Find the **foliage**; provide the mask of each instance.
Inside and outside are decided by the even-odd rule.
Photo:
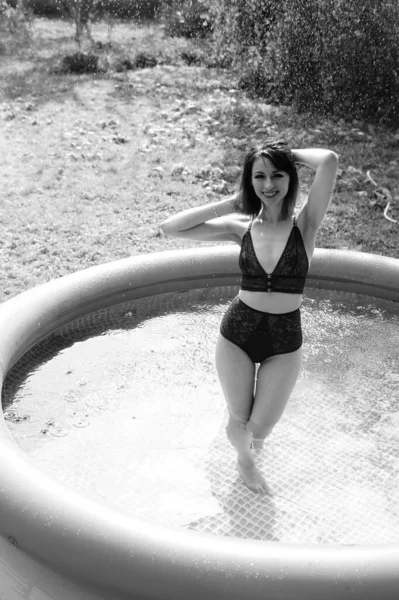
[[[125,19],[131,19],[137,22],[142,22],[161,18],[167,33],[172,36],[180,36],[190,38],[205,36],[212,28],[212,15],[210,7],[213,3],[209,0],[80,0],[0,0],[6,4],[15,8],[17,2],[23,1],[26,7],[30,9],[34,14],[47,16],[62,17],[71,17],[76,19],[77,12],[88,15],[88,19],[82,19],[89,22],[98,17],[109,17]]]
[[[53,15],[59,15],[59,9],[56,7],[60,0],[22,0],[22,2],[25,8],[26,9],[37,15],[44,15],[48,16]],[[21,4],[21,0],[7,0],[3,0],[3,3],[15,9],[20,2]]]
[[[2,29],[14,35],[18,39],[19,43],[25,43],[30,38],[31,12],[26,4],[26,0],[15,0],[11,3],[5,0],[0,0],[0,31]],[[5,48],[0,42],[0,49]]]
[[[76,30],[76,39],[80,48],[84,30],[90,42],[94,42],[91,33],[90,26],[94,19],[99,18],[111,19],[112,18],[121,18],[132,19],[139,22],[156,17],[161,7],[162,0],[17,0],[19,2],[23,1],[35,14],[43,14],[48,17],[51,16],[60,16],[66,18],[72,18],[75,24]]]
[[[137,22],[139,22],[156,18],[159,14],[163,3],[162,0],[98,0],[98,13],[102,15],[111,16],[115,18],[133,19]]]
[[[332,12],[334,21],[326,28],[325,53],[325,97],[329,99],[330,106],[338,105],[342,113],[349,112],[356,118],[364,115],[382,120],[399,123],[399,80],[397,71],[399,62],[399,5],[397,0],[381,0],[377,4],[372,0],[352,1],[345,4],[341,1]],[[331,5],[333,0],[328,0]],[[344,18],[348,14],[350,18]]]
[[[95,0],[93,4],[95,9],[95,14],[101,16],[111,16],[117,18],[129,18],[139,21],[155,18],[159,12],[162,4],[162,0]],[[76,0],[24,0],[25,4],[37,15],[54,16],[65,16],[69,4],[70,5],[76,4]],[[18,0],[7,0],[8,4],[14,6]],[[86,0],[82,1],[86,4]]]
[[[257,63],[267,50],[270,28],[275,23],[282,11],[282,2],[277,0],[264,0],[260,1],[250,0],[221,0],[213,4],[211,8],[215,22],[214,33],[215,54],[226,64],[234,64],[244,62],[249,58],[252,68],[256,68]]]
[[[249,97],[237,89],[236,79],[230,72],[217,69],[192,69],[178,59],[182,49],[191,54],[199,42],[182,38],[166,38],[163,30],[151,23],[143,26],[121,21],[114,26],[115,48],[125,50],[124,55],[139,49],[158,58],[159,67],[122,75],[110,69],[105,73],[75,75],[49,72],[49,67],[74,50],[70,23],[38,18],[29,55],[22,44],[16,44],[10,62],[5,55],[0,91],[3,159],[0,174],[0,216],[1,222],[0,251],[4,257],[0,290],[0,301],[35,285],[83,268],[144,252],[171,250],[201,244],[187,239],[163,237],[157,225],[172,212],[222,198],[235,190],[241,173],[242,159],[248,147],[268,137],[283,137],[295,147],[331,147],[341,156],[336,192],[317,239],[317,247],[363,251],[399,258],[398,225],[383,218],[388,199],[380,198],[387,188],[393,197],[388,214],[399,222],[399,135],[384,127],[350,123],[317,115],[299,114],[293,107],[272,105]],[[301,199],[305,199],[312,173],[304,167],[301,171]],[[107,41],[107,26],[95,21],[92,32],[96,40]],[[371,184],[368,173],[379,186]]]
[[[213,17],[211,9],[212,3],[210,0],[165,0],[162,7],[161,16],[167,34],[173,37],[178,36],[189,38],[203,37],[211,31],[213,26]]]
[[[102,71],[99,67],[99,57],[93,54],[86,54],[79,51],[75,53],[66,55],[63,59],[61,67],[58,73],[74,73],[79,74],[96,73]]]
[[[215,53],[221,65],[228,65],[241,70],[241,84],[253,93],[278,103],[294,103],[298,108],[338,114],[350,118],[365,118],[399,124],[399,78],[397,70],[399,59],[399,3],[395,0],[327,0],[220,0],[214,8],[215,27],[214,31]]]

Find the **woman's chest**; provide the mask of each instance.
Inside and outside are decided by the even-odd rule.
[[[291,234],[291,230],[278,234],[274,233],[270,233],[267,235],[257,235],[252,234],[252,244],[256,258],[266,273],[272,273],[283,258],[283,256],[289,245]]]

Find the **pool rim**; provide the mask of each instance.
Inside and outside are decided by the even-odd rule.
[[[0,423],[0,536],[39,562],[47,565],[59,572],[122,598],[136,593],[137,597],[166,598],[165,590],[173,590],[171,598],[183,592],[193,598],[268,598],[297,598],[301,592],[308,598],[341,594],[360,599],[371,592],[387,599],[399,582],[399,545],[331,546],[281,544],[225,538],[160,526],[123,515],[78,494],[44,475],[12,440],[2,414]],[[238,248],[230,246],[213,246],[141,255],[87,269],[33,288],[0,305],[0,354],[1,382],[17,360],[33,346],[53,331],[77,318],[104,307],[162,293],[239,284]],[[324,288],[357,293],[399,302],[399,260],[370,254],[336,250],[316,249],[306,287]]]

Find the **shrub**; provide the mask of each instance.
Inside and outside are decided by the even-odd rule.
[[[381,0],[377,6],[374,0],[308,0],[305,6],[302,0],[288,0],[290,11],[286,11],[279,32],[280,74],[282,87],[301,109],[308,107],[327,112],[333,112],[352,118],[376,118],[380,120],[394,120],[399,117],[397,64],[399,57],[399,9],[396,0]]]
[[[213,36],[215,57],[218,57],[225,64],[239,65],[246,64],[252,69],[256,69],[259,61],[265,56],[269,42],[269,33],[271,28],[281,16],[283,3],[279,0],[265,0],[261,1],[249,0],[218,0],[211,8],[213,18],[215,23]]]
[[[11,2],[7,0],[0,0],[0,30],[8,32],[18,37],[20,42],[22,42],[23,38],[30,39],[30,32],[29,27],[31,23],[31,13],[25,3],[20,0],[14,0]],[[2,43],[1,44],[1,53],[6,54],[7,45]]]
[[[59,2],[59,0],[23,0],[24,7],[29,10],[34,14],[38,15],[53,16],[59,14],[59,8],[57,5]],[[17,4],[17,0],[6,0],[9,4],[14,6]]]
[[[140,22],[142,21],[155,19],[159,15],[163,3],[162,0],[97,0],[98,8],[98,14],[112,16],[116,18],[131,19]]]
[[[256,94],[276,102],[295,103],[299,108],[338,114],[350,118],[365,118],[399,124],[399,3],[394,0],[324,0],[221,0],[215,10],[215,53],[221,63],[241,71],[241,85]]]
[[[80,51],[73,54],[68,55],[63,58],[60,70],[61,73],[72,73],[79,74],[96,73],[100,71],[99,64],[99,59],[97,55],[91,54],[86,54]]]
[[[354,117],[373,117],[384,121],[399,122],[399,3],[395,0],[381,0],[377,4],[372,0],[352,0],[345,5],[342,1],[330,9],[331,18],[325,33],[324,72],[324,99],[331,111],[336,104],[342,114],[347,113]],[[332,0],[328,0],[328,4],[334,4]]]
[[[161,17],[164,24],[166,33],[174,38],[179,36],[189,38],[204,37],[212,30],[213,24],[213,16],[210,8],[211,0],[164,0],[161,13]]]
[[[95,11],[96,15],[109,15],[118,18],[130,18],[139,21],[156,18],[160,11],[163,0],[95,0]],[[24,0],[25,5],[38,15],[53,16],[65,16],[67,9],[69,3],[73,4],[75,0]],[[7,0],[8,4],[15,5],[18,0]]]

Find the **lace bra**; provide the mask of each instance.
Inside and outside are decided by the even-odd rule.
[[[305,284],[306,278],[309,268],[309,262],[301,233],[294,217],[294,222],[285,247],[272,273],[267,273],[261,265],[256,255],[253,245],[251,231],[252,221],[243,237],[239,259],[239,266],[242,273],[241,282],[241,289],[249,291],[272,292],[278,292],[294,294],[302,294]]]

